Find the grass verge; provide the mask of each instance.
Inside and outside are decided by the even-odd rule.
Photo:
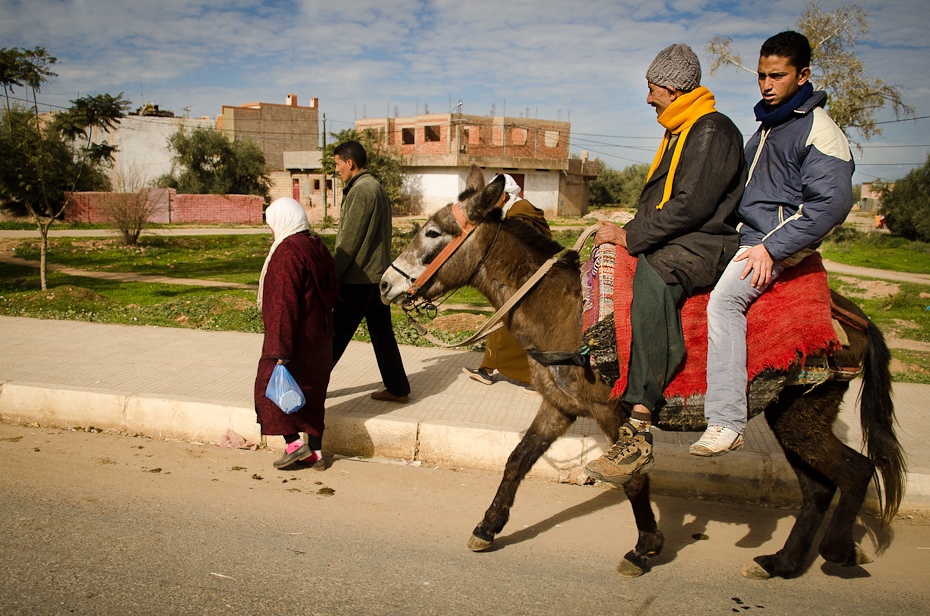
[[[49,291],[39,291],[37,268],[0,265],[0,315],[79,320],[96,322],[237,331],[261,333],[261,316],[254,303],[255,291],[205,288],[182,285],[114,282],[49,272]],[[115,238],[51,238],[49,262],[86,270],[134,273],[255,284],[272,239],[269,234],[216,236],[144,236],[137,247],[125,247]],[[860,304],[866,313],[891,337],[930,343],[930,286],[903,283],[885,284],[884,292],[875,292],[875,281],[848,276],[831,278],[831,286]],[[825,256],[838,262],[930,273],[930,246],[908,242],[883,234],[842,231],[824,245]],[[463,339],[477,329],[480,318],[466,318],[488,307],[488,301],[472,288],[456,290],[444,303],[457,307],[429,326],[434,335],[448,343]],[[930,382],[930,353],[893,349],[896,381]],[[431,345],[406,324],[405,315],[395,307],[392,314],[399,343],[427,347]],[[418,224],[396,230],[392,250],[396,257],[419,229]],[[38,260],[38,240],[19,240],[14,254],[23,258]],[[556,231],[552,236],[564,246],[571,247],[581,232],[579,228]],[[364,323],[355,336],[357,340],[369,341]],[[336,237],[323,234],[323,242],[332,250]]]

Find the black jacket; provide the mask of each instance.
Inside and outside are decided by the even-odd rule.
[[[671,196],[661,209],[654,207],[661,202],[675,143],[674,138],[655,172],[642,191],[634,219],[625,225],[628,252],[632,255],[645,255],[648,261],[666,282],[680,284],[688,296],[715,283],[737,250],[739,243],[736,212],[746,180],[746,171],[741,133],[728,117],[718,112],[712,112],[700,118],[689,130],[675,175]]]

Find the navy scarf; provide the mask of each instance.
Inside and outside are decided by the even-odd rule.
[[[755,116],[757,121],[761,122],[764,127],[771,127],[782,123],[791,118],[796,110],[813,94],[813,87],[811,83],[807,81],[799,90],[791,100],[779,107],[773,110],[767,105],[764,99],[755,105],[754,110]]]

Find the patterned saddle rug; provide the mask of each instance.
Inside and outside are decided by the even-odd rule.
[[[836,368],[829,359],[841,347],[846,335],[833,318],[831,294],[820,256],[816,252],[794,267],[787,269],[749,309],[747,338],[750,416],[758,414],[788,385],[816,385],[832,379],[851,379],[858,375],[858,369]],[[632,282],[637,260],[620,247],[604,243],[592,253],[592,259],[582,266],[583,314],[584,338],[589,350],[592,365],[602,380],[612,385],[611,397],[618,398],[625,392],[630,352],[630,308],[632,297]],[[701,430],[705,427],[703,408],[706,379],[707,330],[706,309],[710,290],[687,299],[680,312],[686,348],[686,358],[664,392],[666,404],[659,409],[657,425],[666,430]]]

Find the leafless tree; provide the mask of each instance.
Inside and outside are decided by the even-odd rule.
[[[829,94],[828,109],[833,120],[848,134],[850,129],[856,129],[864,141],[881,134],[881,127],[876,125],[875,112],[889,104],[897,117],[915,116],[914,108],[904,103],[900,88],[864,74],[864,67],[854,51],[857,43],[868,38],[870,26],[867,13],[857,4],[844,5],[830,12],[824,11],[816,0],[808,3],[795,28],[809,39],[812,49],[811,69],[813,82],[817,88],[825,90]],[[740,55],[733,50],[731,38],[713,37],[705,49],[711,59],[709,71],[712,76],[723,66],[730,66],[756,74],[756,70],[743,64]]]
[[[101,208],[104,215],[119,232],[125,245],[132,246],[136,244],[141,234],[148,226],[152,218],[160,212],[163,206],[159,201],[150,198],[150,192],[146,185],[146,179],[136,166],[129,164],[115,166],[111,179],[116,190],[105,195],[101,201]]]

